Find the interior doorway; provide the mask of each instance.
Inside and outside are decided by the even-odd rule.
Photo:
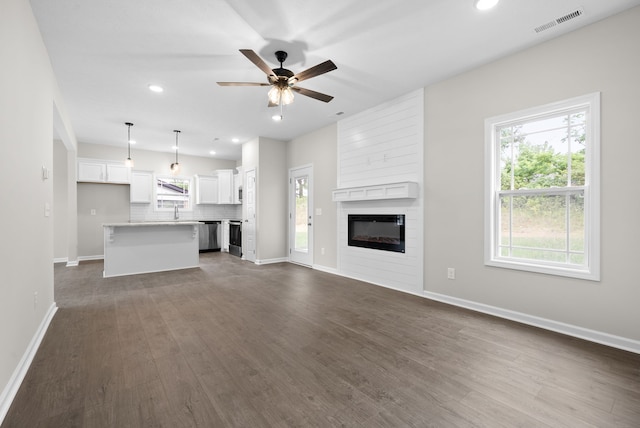
[[[312,185],[313,167],[310,165],[301,167],[290,169],[289,174],[289,261],[307,266],[312,266],[313,262],[313,198]]]

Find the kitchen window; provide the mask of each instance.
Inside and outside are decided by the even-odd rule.
[[[530,271],[599,281],[599,93],[583,96],[485,120],[486,177],[485,264],[491,266]]]
[[[182,210],[192,210],[191,197],[191,180],[187,178],[164,176],[156,176],[156,211],[167,211],[174,210],[175,206]]]

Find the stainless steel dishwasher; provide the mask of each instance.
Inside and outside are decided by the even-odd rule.
[[[198,225],[199,231],[199,252],[203,252],[220,251],[221,247],[221,221],[203,221]]]

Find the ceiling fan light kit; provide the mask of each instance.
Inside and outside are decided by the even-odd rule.
[[[240,52],[266,74],[268,83],[238,82],[216,82],[221,86],[270,86],[271,88],[268,93],[269,107],[281,106],[293,103],[294,97],[294,91],[302,95],[325,102],[329,102],[334,98],[332,96],[296,86],[297,83],[337,69],[337,66],[330,60],[329,60],[296,74],[289,70],[284,68],[283,64],[288,55],[286,51],[275,51],[276,60],[280,63],[280,67],[272,69],[253,50],[247,49],[241,49]],[[279,121],[283,118],[281,113]]]

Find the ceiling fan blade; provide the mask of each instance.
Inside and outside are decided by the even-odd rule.
[[[328,72],[337,69],[337,67],[330,59],[324,62],[301,72],[292,76],[289,80],[290,83],[293,83],[302,81]]]
[[[268,103],[268,107],[275,107],[279,106],[279,104],[271,102],[270,100]]]
[[[311,90],[294,86],[291,89],[301,94],[327,103],[331,101],[334,97],[332,96],[321,93]]]
[[[273,71],[253,50],[247,49],[240,49],[240,52],[265,73],[271,79],[277,80],[277,76],[275,75]]]
[[[243,82],[218,82],[216,83],[220,86],[271,86],[270,84],[266,83]]]

